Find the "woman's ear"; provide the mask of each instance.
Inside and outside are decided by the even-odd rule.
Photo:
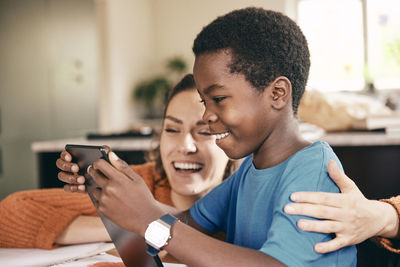
[[[272,82],[270,86],[271,90],[272,107],[275,109],[279,110],[283,109],[286,105],[291,105],[292,97],[292,87],[291,83],[287,77],[283,76],[279,76]]]

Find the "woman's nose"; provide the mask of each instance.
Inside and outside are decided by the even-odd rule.
[[[181,144],[179,148],[179,151],[185,154],[193,153],[197,151],[197,147],[196,146],[195,141],[192,135],[188,133],[184,136]]]

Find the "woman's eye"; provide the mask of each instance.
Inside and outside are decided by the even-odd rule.
[[[215,103],[219,103],[227,97],[223,96],[220,96],[222,97],[214,97],[212,98]]]
[[[170,128],[166,128],[165,131],[169,133],[177,133],[178,131],[174,129]]]
[[[201,131],[203,132],[199,132],[199,134],[206,136],[210,136],[212,134],[208,131]]]
[[[206,101],[203,99],[201,99],[200,102],[201,103],[205,106],[206,106]]]

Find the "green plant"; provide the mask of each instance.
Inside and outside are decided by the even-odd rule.
[[[166,66],[166,70],[165,74],[157,76],[151,79],[140,82],[134,89],[133,96],[135,100],[144,104],[147,112],[147,117],[158,117],[162,115],[161,113],[163,109],[167,94],[170,89],[172,85],[176,83],[178,78],[187,70],[187,65],[183,58],[177,56],[168,60]]]

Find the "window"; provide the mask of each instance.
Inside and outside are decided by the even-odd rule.
[[[308,41],[311,55],[311,66],[308,87],[323,91],[355,91],[362,90],[372,83],[378,89],[400,89],[400,30],[400,16],[396,15],[400,9],[400,0],[298,0],[298,23],[302,29]]]

